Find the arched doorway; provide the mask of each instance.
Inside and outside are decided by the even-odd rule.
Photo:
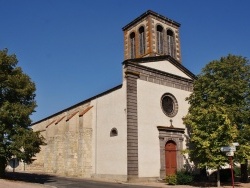
[[[176,151],[176,144],[175,142],[171,140],[172,141],[168,141],[165,146],[165,155],[166,175],[171,175],[176,173],[177,169],[177,163],[176,156],[177,158]]]

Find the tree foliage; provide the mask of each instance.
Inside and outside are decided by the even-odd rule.
[[[207,64],[195,81],[193,92],[187,99],[190,105],[190,107],[187,115],[184,119],[184,123],[188,126],[190,130],[189,151],[190,159],[199,165],[199,167],[206,167],[216,169],[228,163],[228,159],[225,154],[226,153],[220,151],[220,148],[224,146],[228,146],[233,142],[239,142],[240,144],[235,156],[239,162],[244,162],[246,158],[250,156],[250,117],[250,69],[249,60],[240,56],[229,55],[218,60],[213,61]]]
[[[40,136],[38,132],[33,132],[30,128],[31,121],[30,116],[34,110],[36,106],[35,95],[35,84],[31,80],[29,76],[24,73],[21,68],[17,66],[18,61],[15,55],[8,55],[8,51],[9,50],[5,49],[0,52],[0,176],[4,175],[4,171],[8,161],[13,157],[20,159],[28,163],[32,162],[32,158],[36,153],[40,151],[40,145],[44,144],[44,140],[42,136]]]

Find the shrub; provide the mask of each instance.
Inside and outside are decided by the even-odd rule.
[[[167,175],[166,178],[166,182],[171,185],[176,185],[177,183],[177,176],[175,175]]]
[[[229,168],[225,169],[221,169],[220,172],[220,179],[223,183],[224,182],[230,181],[232,177],[231,170],[232,169]]]
[[[237,166],[235,166],[234,169],[234,175],[240,177],[241,175],[241,168]]]
[[[192,183],[193,181],[193,174],[192,176],[189,172],[183,171],[179,171],[174,175],[167,175],[166,178],[166,182],[171,185],[188,185]]]
[[[183,171],[178,171],[176,175],[177,177],[177,184],[180,185],[187,185],[192,183],[193,181],[193,177],[189,172]]]
[[[226,168],[224,169],[220,169],[220,181],[222,182],[226,182],[231,181],[231,177],[232,177],[231,173],[231,169],[230,168]],[[217,177],[217,171],[214,171],[210,176],[210,178],[216,181]],[[235,172],[234,173],[235,175]]]

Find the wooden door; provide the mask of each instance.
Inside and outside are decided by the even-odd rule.
[[[166,175],[170,175],[175,174],[177,170],[176,151],[176,143],[173,141],[168,141],[165,146],[165,159],[166,171]]]

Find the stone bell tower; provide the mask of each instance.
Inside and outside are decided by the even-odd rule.
[[[148,11],[144,13],[140,16],[122,28],[124,32],[124,56],[125,60],[130,59],[147,57],[154,56],[169,55],[181,63],[181,56],[180,45],[179,30],[180,24],[170,19],[152,11],[148,9]]]

